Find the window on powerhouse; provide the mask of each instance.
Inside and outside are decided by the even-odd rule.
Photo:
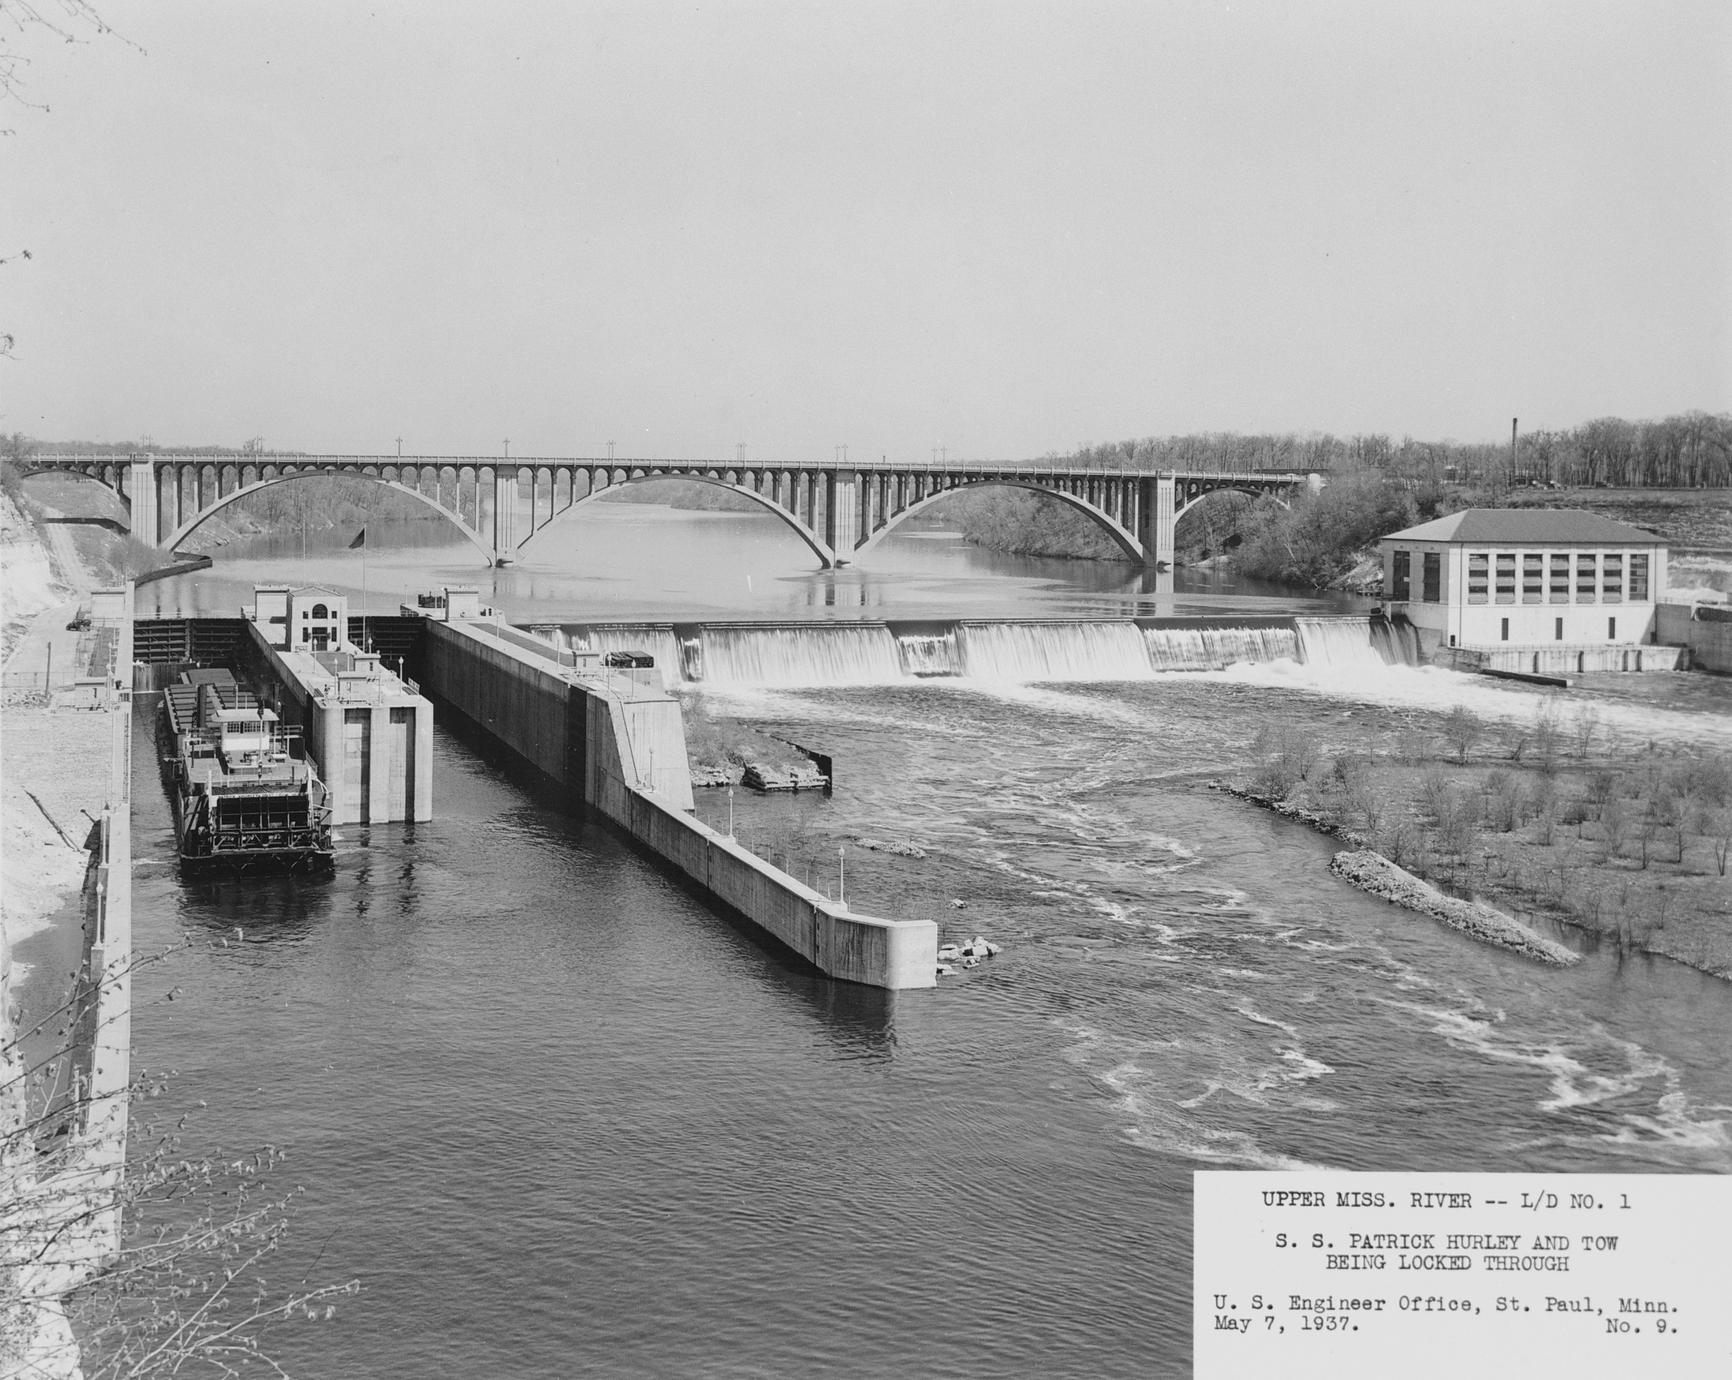
[[[1649,597],[1649,553],[1632,553],[1629,558],[1628,598],[1632,601],[1646,601]]]
[[[1593,603],[1596,597],[1598,557],[1591,553],[1578,553],[1576,557],[1576,602],[1581,603]]]
[[[1527,552],[1522,555],[1523,578],[1522,583],[1523,603],[1541,602],[1544,597],[1544,554],[1537,552]]]
[[[1601,593],[1604,602],[1621,602],[1623,597],[1623,553],[1606,553],[1603,558],[1602,567]]]
[[[1512,552],[1501,552],[1496,554],[1496,597],[1499,602],[1514,602],[1516,585],[1516,554]]]
[[[1408,601],[1410,597],[1411,569],[1410,571],[1411,555],[1409,551],[1397,549],[1392,556],[1392,580],[1391,599],[1400,602]]]
[[[1550,603],[1568,603],[1570,598],[1571,584],[1570,558],[1567,553],[1553,553],[1550,557]]]
[[[1422,559],[1422,601],[1434,603],[1441,601],[1441,552],[1425,552]]]
[[[1469,552],[1467,560],[1467,602],[1472,603],[1487,603],[1489,594],[1489,569],[1490,557],[1488,552]]]

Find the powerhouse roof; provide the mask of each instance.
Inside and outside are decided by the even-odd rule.
[[[1397,540],[1497,544],[1584,544],[1661,545],[1662,539],[1647,530],[1582,510],[1526,509],[1468,509],[1390,534],[1383,541]]]

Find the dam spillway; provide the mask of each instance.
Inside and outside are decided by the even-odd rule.
[[[610,623],[543,625],[535,631],[552,646],[585,654],[641,650],[653,656],[667,688],[758,686],[808,687],[881,685],[943,677],[1014,683],[1142,680],[1168,673],[1218,671],[1237,664],[1277,662],[1374,667],[1418,664],[1418,649],[1410,628],[1368,616],[1266,617],[813,622]]]

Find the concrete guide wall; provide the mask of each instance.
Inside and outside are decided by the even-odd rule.
[[[430,689],[550,776],[580,792],[584,802],[690,878],[713,897],[837,979],[892,989],[930,987],[936,985],[937,926],[931,921],[894,920],[858,914],[832,901],[695,819],[680,704],[657,686],[619,675],[579,673],[559,665],[558,649],[546,644],[530,647],[494,635],[484,623],[429,623],[420,674]]]

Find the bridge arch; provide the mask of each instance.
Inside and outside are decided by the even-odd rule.
[[[1279,495],[1265,491],[1254,491],[1238,486],[1219,486],[1200,494],[1175,510],[1173,522],[1173,536],[1176,550],[1182,537],[1186,543],[1196,543],[1201,535],[1210,555],[1216,554],[1216,541],[1222,551],[1237,544],[1232,538],[1243,535],[1241,525],[1260,499],[1270,496],[1285,507],[1288,503]]]
[[[121,466],[103,466],[93,465],[74,467],[40,466],[23,470],[18,477],[24,482],[43,476],[52,475],[88,481],[111,495],[122,515],[130,509],[130,501],[122,486],[120,471],[124,466],[124,461]]]
[[[628,476],[616,470],[611,481],[593,485],[590,492],[572,502],[540,527],[516,548],[519,557],[536,544],[545,532],[563,522],[573,513],[607,493],[623,488],[668,479],[679,479],[700,482],[749,499],[778,518],[800,538],[827,570],[837,564],[835,552],[796,516],[770,498],[739,485],[726,482],[712,471],[704,472],[695,470],[688,472],[639,472]],[[608,473],[604,468],[600,473],[605,481]]]
[[[174,550],[210,517],[236,501],[269,488],[301,480],[341,473],[347,477],[364,477],[375,483],[409,496],[440,514],[475,545],[491,567],[494,557],[492,545],[451,510],[428,496],[399,482],[386,480],[372,475],[362,476],[353,471],[341,471],[316,467],[294,468],[287,473],[269,473],[277,467],[265,466],[268,476],[246,484],[221,497],[186,521],[160,544],[166,549]]]
[[[1284,508],[1290,508],[1291,504],[1282,486],[1230,482],[1208,485],[1186,498],[1182,491],[1177,496],[1183,500],[1175,503],[1174,516],[1175,522],[1187,512],[1216,495],[1230,493],[1242,495],[1254,502],[1263,497],[1272,498]]]
[[[1145,560],[1145,549],[1132,532],[1106,513],[1083,498],[1040,483],[993,477],[957,484],[917,500],[887,517],[886,522],[855,550],[853,556],[856,560],[869,554],[887,536],[905,521],[948,497],[968,490],[992,487],[1021,489],[1062,502],[1088,517],[1107,534],[1129,559],[1140,563]]]

